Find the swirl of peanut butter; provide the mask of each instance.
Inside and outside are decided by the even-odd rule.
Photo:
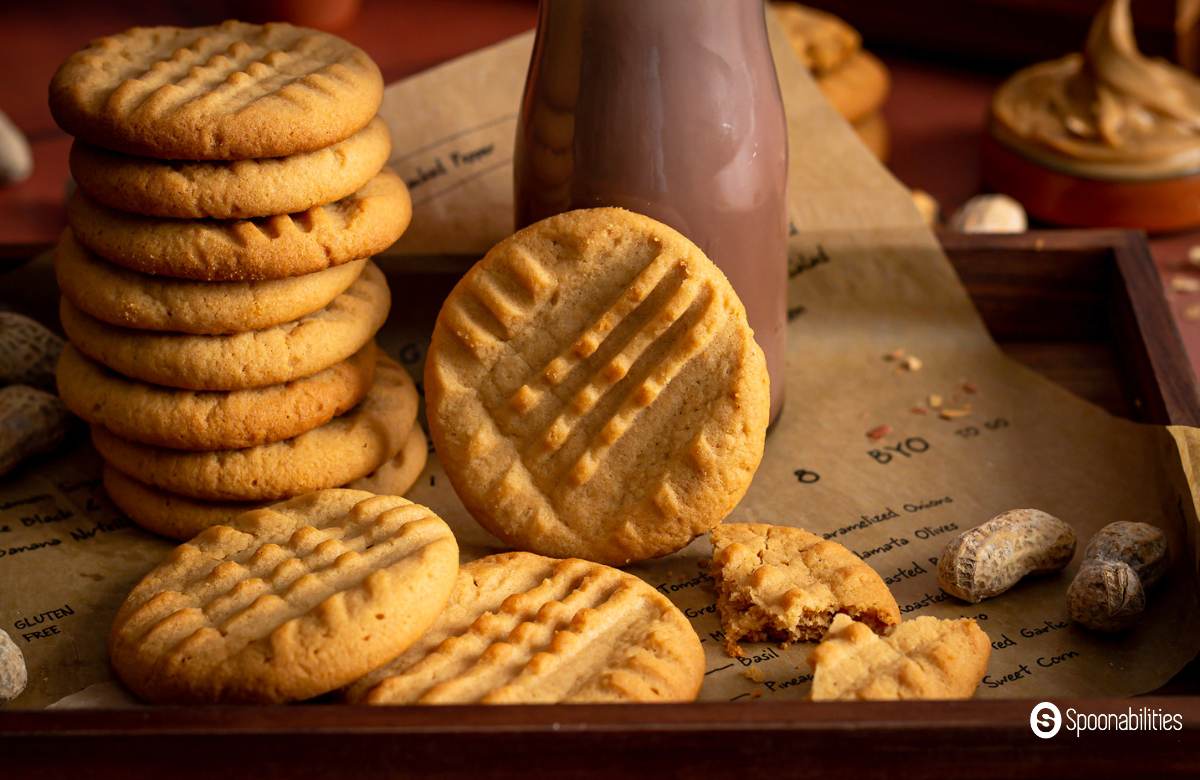
[[[992,102],[993,132],[997,138],[1049,166],[1071,173],[1102,178],[1160,178],[1200,171],[1200,80],[1161,59],[1145,57],[1136,49],[1128,0],[1109,0],[1093,21],[1084,52],[1033,66],[1018,72],[998,90]]]

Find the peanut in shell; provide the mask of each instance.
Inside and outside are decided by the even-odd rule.
[[[964,532],[950,541],[943,550],[938,563],[938,581],[944,591],[964,601],[976,603],[1006,591],[1027,575],[1057,571],[1066,566],[1073,556],[1076,544],[1075,534],[1068,524],[1045,512],[1034,509],[1015,509],[1000,514],[983,524]]]
[[[1130,628],[1140,617],[1145,607],[1145,595],[1142,582],[1133,568],[1122,561],[1093,560],[1085,562],[1067,590],[1068,613],[1071,620],[1093,630],[1105,632],[1116,632]]]
[[[1127,564],[1137,573],[1143,588],[1148,589],[1159,580],[1168,568],[1170,559],[1167,553],[1167,541],[1165,533],[1157,527],[1146,523],[1120,521],[1106,525],[1090,541],[1084,551],[1084,561],[1119,561]]]

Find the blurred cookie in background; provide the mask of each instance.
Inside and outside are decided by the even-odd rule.
[[[772,6],[797,56],[813,74],[818,86],[838,112],[849,122],[869,149],[881,160],[886,161],[889,149],[889,132],[881,111],[890,87],[889,73],[881,61],[863,48],[860,34],[839,18],[831,14],[791,2],[776,2]]]

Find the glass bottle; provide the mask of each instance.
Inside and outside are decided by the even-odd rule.
[[[771,379],[771,421],[782,409],[785,362],[787,230],[787,138],[784,111],[769,45],[762,0],[540,0],[538,25],[518,125],[514,165],[515,216],[518,228],[576,207],[619,206],[651,216],[677,229],[699,246],[726,274],[745,305],[758,342],[764,350]]]

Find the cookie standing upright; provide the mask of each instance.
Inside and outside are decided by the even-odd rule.
[[[672,553],[719,522],[743,496],[762,456],[770,400],[765,360],[746,319],[745,309],[721,271],[692,243],[668,226],[625,210],[605,208],[559,214],[523,230],[494,247],[454,288],[439,313],[424,371],[429,428],[443,466],[463,502],[480,523],[512,545],[544,554],[618,564]]]
[[[119,677],[139,697],[155,703],[281,702],[307,699],[345,685],[401,653],[419,639],[440,614],[455,583],[459,550],[449,526],[428,509],[401,498],[348,490],[326,490],[242,515],[230,524],[212,527],[178,548],[140,581],[118,611],[110,638],[110,659]]]

